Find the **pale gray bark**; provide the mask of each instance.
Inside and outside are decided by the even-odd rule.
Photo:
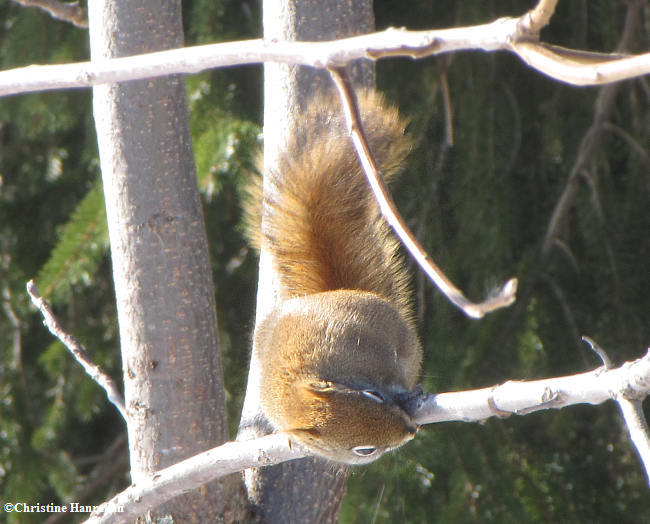
[[[132,481],[137,482],[155,471],[228,440],[220,357],[218,352],[214,292],[191,143],[183,77],[175,76],[94,87],[94,108],[108,220],[122,354]],[[93,61],[183,46],[181,0],[162,2],[147,0],[101,0],[89,3],[89,26]],[[182,519],[194,518],[208,522],[229,514],[230,506],[243,508],[242,498],[233,497],[238,483],[230,479],[214,482],[199,490],[177,498],[154,511],[153,517],[170,514]]]

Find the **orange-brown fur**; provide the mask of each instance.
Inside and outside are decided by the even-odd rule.
[[[421,350],[412,325],[406,271],[397,251],[398,245],[379,212],[350,140],[337,99],[320,95],[299,116],[297,129],[273,170],[267,170],[268,196],[255,198],[248,204],[249,230],[256,246],[270,250],[285,299],[256,330],[254,348],[262,367],[262,408],[273,425],[316,453],[336,461],[352,463],[368,462],[413,437],[416,427],[397,399],[414,388],[420,368]],[[361,115],[371,148],[385,180],[398,172],[412,143],[404,134],[405,123],[394,108],[387,108],[380,96],[370,91],[360,96]]]

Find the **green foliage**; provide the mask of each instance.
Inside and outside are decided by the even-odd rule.
[[[97,181],[77,206],[63,229],[49,259],[39,272],[36,282],[41,294],[49,300],[56,302],[68,298],[71,289],[78,284],[90,285],[107,253],[109,245],[103,194],[100,181]]]
[[[230,190],[235,189],[247,179],[255,168],[254,161],[259,144],[260,127],[250,121],[239,119],[230,109],[236,98],[236,87],[232,85],[224,91],[219,90],[214,82],[209,82],[202,76],[198,75],[187,80],[187,90],[190,103],[191,125],[200,190],[209,202]]]
[[[246,103],[244,108],[239,105],[249,97],[241,83],[218,72],[205,75],[197,75],[186,80],[190,112],[190,119],[200,192],[204,198],[204,210],[217,297],[220,351],[226,372],[224,377],[231,434],[236,435],[246,383],[250,335],[255,307],[254,298],[256,275],[256,257],[250,256],[247,246],[240,234],[240,204],[242,187],[255,169],[255,160],[260,149],[260,126],[245,118],[256,104]],[[253,76],[254,80],[245,79],[244,86],[253,81],[259,85],[259,76],[250,70],[244,77]]]
[[[209,43],[250,38],[256,38],[259,34],[259,10],[252,3],[235,0],[194,0],[190,2],[183,2],[184,12],[185,32],[187,40],[193,43]]]

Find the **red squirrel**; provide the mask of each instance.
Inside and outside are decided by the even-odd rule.
[[[261,182],[255,182],[247,208],[249,236],[256,247],[269,250],[281,283],[282,301],[254,331],[254,351],[261,366],[261,409],[277,431],[286,431],[294,441],[318,455],[340,463],[366,464],[413,438],[418,428],[409,415],[403,399],[414,392],[421,365],[422,351],[414,326],[410,304],[407,272],[398,251],[398,243],[382,218],[350,140],[339,102],[335,97],[320,95],[299,115],[297,129],[273,168],[265,173],[271,191],[261,199]],[[401,169],[412,142],[405,134],[406,123],[394,107],[388,107],[379,94],[369,91],[359,95],[360,110],[366,134],[382,175],[388,181]]]

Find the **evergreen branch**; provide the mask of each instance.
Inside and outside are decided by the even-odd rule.
[[[45,296],[52,301],[70,286],[87,276],[95,273],[99,263],[108,251],[108,236],[105,209],[101,182],[99,178],[72,213],[70,218],[63,228],[61,234],[46,263],[40,270],[36,279]]]

